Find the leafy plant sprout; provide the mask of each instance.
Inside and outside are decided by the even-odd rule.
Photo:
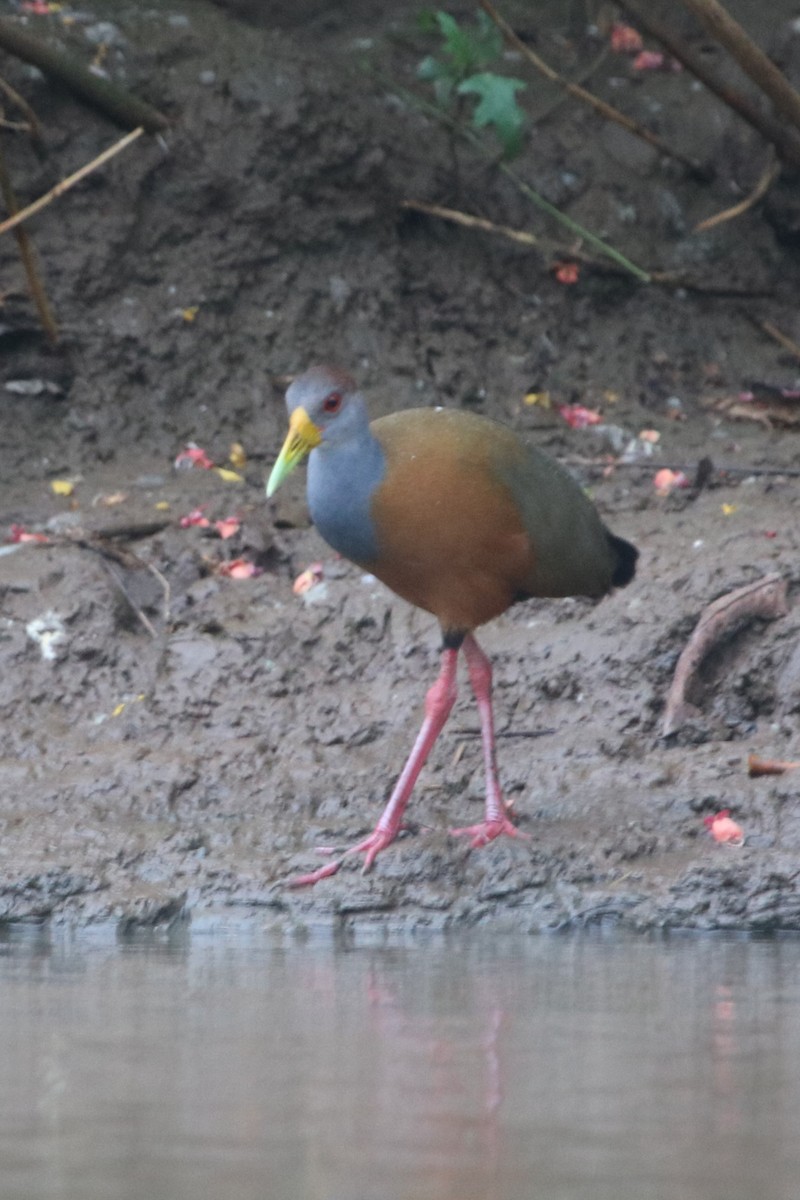
[[[613,262],[642,283],[652,282],[649,273],[550,202],[515,171],[509,163],[523,148],[529,122],[516,97],[527,87],[524,81],[489,69],[503,58],[505,42],[500,18],[491,18],[483,8],[477,11],[472,26],[465,26],[444,10],[424,10],[419,19],[422,31],[440,36],[441,45],[438,55],[427,55],[417,66],[417,77],[433,86],[433,99],[429,101],[400,89],[408,101],[441,122],[449,130],[453,177],[458,183],[459,163],[456,149],[459,138],[466,140],[486,158],[492,157],[483,134],[488,128],[500,143],[501,154],[495,165],[532,204],[563,227],[570,235]],[[455,214],[465,225],[480,223],[466,214]],[[555,72],[545,70],[548,77],[557,77]]]
[[[513,159],[523,147],[527,124],[526,117],[517,100],[517,94],[527,86],[522,80],[489,69],[503,57],[503,39],[499,30],[482,10],[477,11],[473,27],[462,26],[450,14],[440,11],[422,13],[420,20],[424,30],[440,33],[442,43],[439,57],[431,55],[421,61],[417,71],[419,79],[432,83],[436,104],[459,120],[463,118],[465,99],[471,104],[471,126],[476,132],[489,128],[502,146],[503,159]]]

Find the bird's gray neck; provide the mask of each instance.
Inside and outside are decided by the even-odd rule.
[[[385,472],[385,458],[382,448],[366,424],[357,437],[349,437],[341,442],[324,442],[310,454],[307,490],[310,512],[315,525],[326,542],[342,555],[362,565],[368,565],[377,558],[379,549],[377,535],[371,513],[371,499]]]

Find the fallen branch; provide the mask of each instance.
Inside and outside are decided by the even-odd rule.
[[[777,110],[785,116],[796,128],[800,130],[800,95],[762,49],[754,42],[744,28],[732,17],[718,0],[681,0],[684,6],[697,17],[711,34],[726,48],[742,69],[759,87],[772,102]]]
[[[748,775],[752,778],[766,776],[782,775],[786,773],[800,768],[800,761],[785,761],[761,758],[751,753],[748,757]]]
[[[28,282],[29,289],[38,313],[41,324],[50,343],[54,346],[58,343],[58,326],[39,271],[33,246],[26,230],[19,227],[14,230],[20,256]],[[7,210],[13,217],[19,215],[19,208],[17,199],[6,164],[2,149],[0,146],[0,195]]]
[[[147,567],[150,572],[158,582],[162,588],[163,594],[163,620],[165,628],[169,626],[171,618],[171,586],[169,582],[160,570],[152,563],[146,563]]]
[[[139,604],[133,599],[117,569],[121,567],[126,570],[147,570],[156,579],[163,592],[163,619],[165,627],[170,623],[171,588],[169,582],[162,573],[153,563],[147,562],[132,551],[116,543],[123,540],[136,540],[160,531],[170,525],[167,520],[137,525],[119,526],[89,531],[79,528],[69,531],[49,544],[69,545],[91,551],[99,556],[103,566],[146,631],[154,638],[158,638],[158,632]]]
[[[154,536],[172,525],[171,520],[159,519],[153,521],[111,525],[89,530],[78,528],[62,535],[60,540],[64,543],[75,543],[109,554],[126,567],[148,565],[135,555],[116,544],[125,541],[135,541]]]
[[[11,21],[0,18],[0,47],[40,69],[45,75],[71,90],[77,97],[99,109],[114,122],[128,129],[141,126],[149,133],[164,131],[170,124],[166,116],[125,89],[91,72],[70,55],[48,44]]]
[[[30,128],[27,122],[17,121],[13,121],[1,116],[0,117],[0,128],[16,133],[28,133]]]
[[[155,535],[170,527],[171,521],[163,519],[139,522],[128,524],[119,524],[100,527],[91,531],[91,536],[99,539],[111,541],[135,541],[144,539]]]
[[[698,712],[687,700],[687,691],[693,681],[702,662],[712,648],[738,628],[756,618],[771,620],[788,614],[787,583],[779,574],[771,574],[756,582],[737,589],[719,598],[706,608],[679,658],[667,698],[662,727],[662,736],[667,737],[675,733]]]
[[[774,146],[780,158],[795,167],[800,167],[800,140],[795,131],[786,127],[773,115],[765,112],[749,98],[730,85],[712,69],[706,59],[683,41],[673,30],[653,14],[650,0],[619,0],[621,7],[630,15],[634,17],[639,25],[711,91]]]
[[[779,425],[789,428],[800,426],[800,390],[783,388],[763,381],[751,380],[746,391],[720,397],[701,398],[702,406],[723,415],[730,420],[746,420],[759,423],[767,430]]]
[[[764,197],[769,189],[780,175],[781,168],[772,155],[768,164],[750,194],[737,204],[710,217],[698,223],[694,228],[693,233],[705,232],[723,223],[743,215]]]
[[[601,259],[582,250],[579,245],[571,245],[567,251],[558,250],[599,272],[624,278],[633,272],[643,282],[648,282],[666,288],[688,290],[706,295],[744,297],[767,295],[771,293],[749,289],[740,289],[690,278],[684,274],[654,271],[647,273],[624,259],[625,267],[617,261],[608,261],[618,253],[605,246],[609,258]],[[401,207],[452,222],[463,227],[489,232],[530,248],[545,249],[545,241],[526,231],[498,224],[471,214],[420,201],[406,200],[401,202]],[[521,187],[521,181],[516,180]]]
[[[800,360],[800,345],[783,332],[769,320],[758,317],[752,313],[747,311],[743,314],[766,334],[773,339],[787,351]]]
[[[159,634],[155,627],[141,607],[135,602],[118,572],[105,557],[101,560],[104,568],[139,621],[152,638],[157,639]]]
[[[552,83],[564,89],[568,94],[593,108],[599,115],[623,128],[628,132],[651,145],[662,154],[678,161],[694,175],[707,180],[711,172],[699,162],[664,142],[659,136],[578,84],[567,79],[551,67],[524,42],[518,36],[513,29],[488,0],[478,0],[481,7],[501,32],[510,46],[526,58],[534,68]]]
[[[33,109],[23,97],[4,79],[0,76],[0,89],[9,101],[22,112],[26,119],[25,128],[35,145],[41,149],[44,143],[41,126]]]
[[[441,218],[468,228],[473,228],[503,236],[512,241],[531,247],[537,247],[541,244],[536,236],[526,231],[517,230],[504,225],[499,225],[486,219],[459,211],[437,205],[411,200],[401,201],[401,208]]]
[[[140,126],[122,138],[91,161],[57,184],[48,192],[0,224],[0,235],[14,228],[37,213],[124,149],[144,133],[145,129]]]

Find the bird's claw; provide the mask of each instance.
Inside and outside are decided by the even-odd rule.
[[[470,840],[470,844],[473,849],[481,848],[497,838],[504,835],[521,839],[529,839],[530,835],[521,831],[503,814],[466,827],[454,828],[449,831],[452,836],[467,836]]]
[[[323,866],[312,872],[306,874],[293,877],[287,881],[286,886],[293,889],[299,888],[307,886],[311,886],[323,879],[333,875],[337,872],[344,858],[340,858]]]
[[[376,828],[369,836],[340,854],[337,858],[314,871],[288,879],[286,886],[293,889],[311,886],[336,874],[346,859],[357,854],[364,854],[362,873],[366,874],[372,866],[377,855],[393,841],[401,825],[398,829]],[[504,813],[467,827],[451,829],[450,834],[454,836],[465,836],[469,838],[471,847],[475,849],[485,846],[502,835],[528,840],[531,836],[519,830]],[[331,854],[336,852],[334,847],[317,847],[317,853]]]
[[[359,853],[365,854],[362,873],[366,874],[370,869],[378,853],[394,840],[397,830],[382,829],[377,827],[370,835],[354,846],[349,848],[337,858],[314,871],[288,880],[287,886],[294,889],[308,886],[312,886],[323,879],[330,877],[336,873],[346,858]],[[335,851],[330,847],[318,848],[318,853],[329,854]]]

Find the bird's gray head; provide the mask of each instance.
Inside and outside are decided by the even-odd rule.
[[[347,372],[334,366],[322,365],[311,367],[293,380],[287,391],[286,403],[291,423],[294,412],[299,408],[304,410],[309,419],[318,430],[322,444],[351,437],[359,431],[367,421],[365,404],[354,380]]]
[[[365,403],[353,379],[347,372],[332,366],[323,365],[310,368],[294,379],[287,391],[286,400],[290,423],[289,432],[267,483],[267,497],[271,496],[297,464],[311,451],[317,448],[333,447],[362,437],[368,431],[368,420]]]

